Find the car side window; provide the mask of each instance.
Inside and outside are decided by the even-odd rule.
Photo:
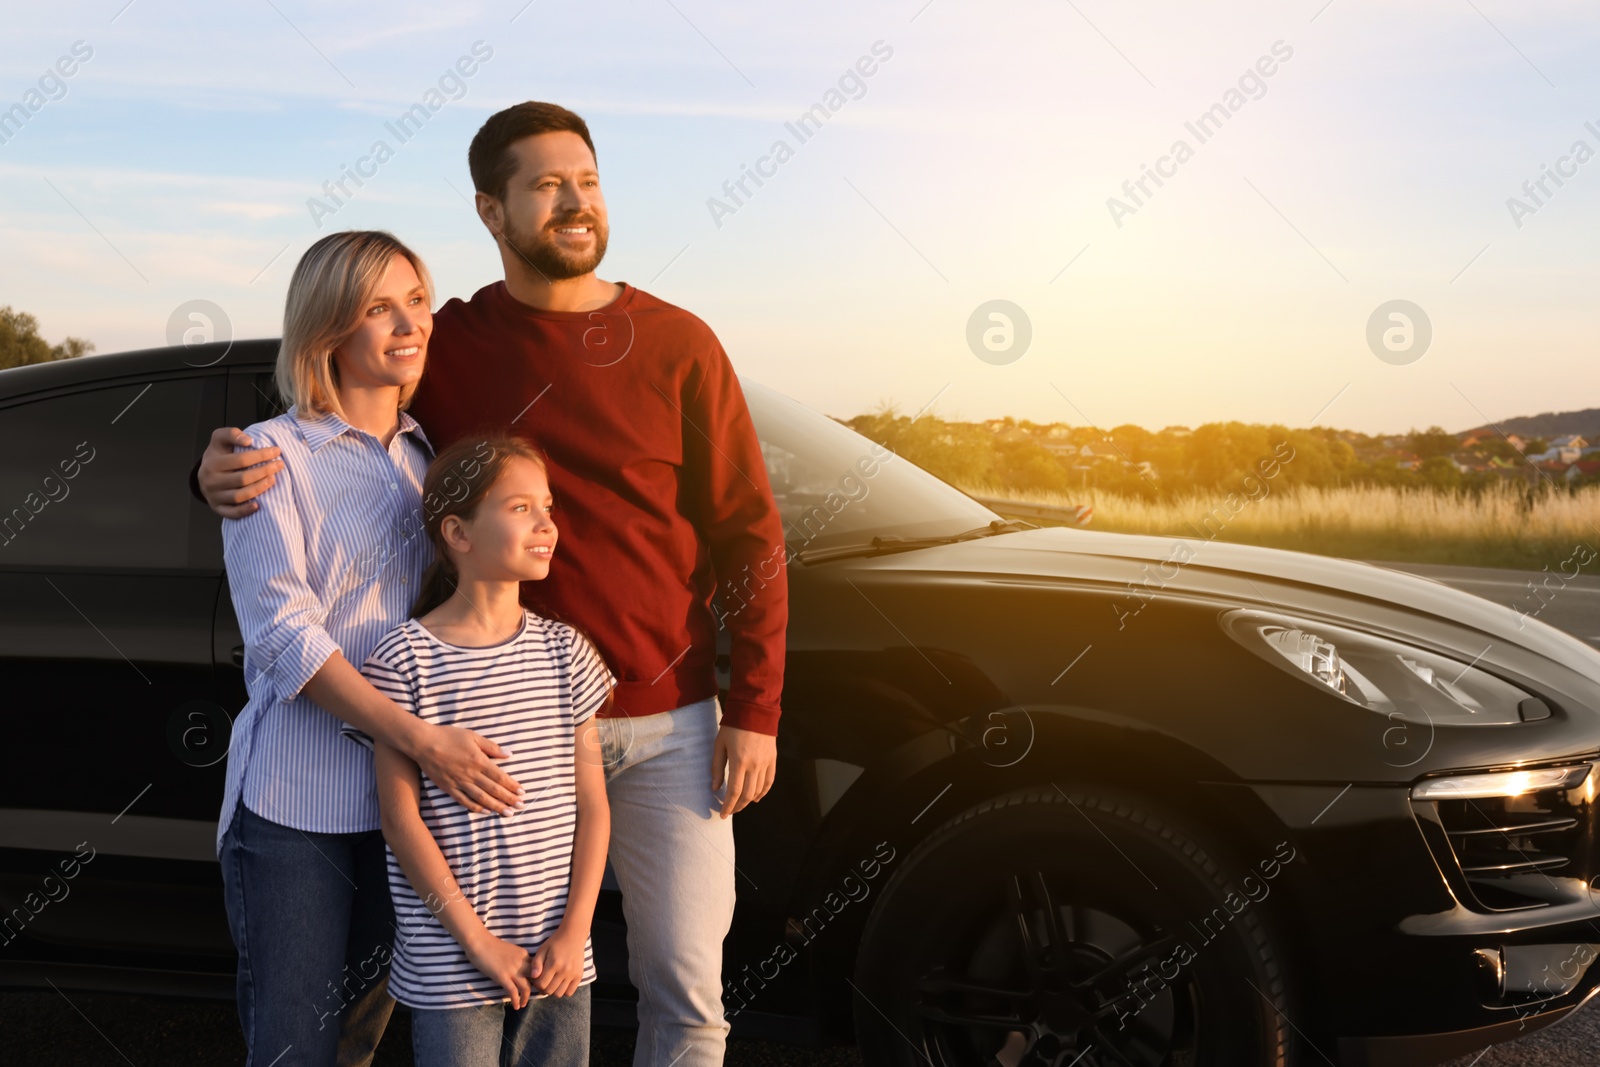
[[[256,416],[254,421],[264,422],[286,412],[291,405],[282,398],[277,388],[275,376],[271,372],[254,375],[254,388],[256,407]]]
[[[189,377],[125,384],[18,402],[0,410],[0,566],[35,566],[184,568],[190,564],[191,501],[182,474],[194,461],[205,380]]]

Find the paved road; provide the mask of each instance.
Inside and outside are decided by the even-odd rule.
[[[106,995],[10,992],[0,994],[0,1065],[14,1063],[38,1067],[86,1067],[100,1064],[150,1066],[242,1063],[244,1051],[231,1004]],[[1428,577],[1530,613],[1600,648],[1600,578],[1583,576],[1562,585],[1552,580],[1541,600],[1528,590],[1527,582],[1545,577],[1516,571],[1406,564],[1382,564]],[[1591,1006],[1547,1030],[1454,1061],[1444,1067],[1591,1067],[1600,1056],[1600,1006]],[[861,1067],[853,1048],[824,1048],[736,1040],[729,1043],[727,1067]],[[591,1061],[598,1067],[626,1067],[632,1062],[632,1032],[596,1029]],[[411,1063],[408,1020],[398,1012],[377,1057],[377,1067],[402,1067]]]
[[[1515,570],[1412,564],[1378,564],[1423,576],[1518,610],[1574,635],[1596,647],[1600,647],[1600,577],[1584,573],[1572,579],[1564,579],[1554,571],[1533,573]],[[1530,581],[1537,589],[1530,590]]]

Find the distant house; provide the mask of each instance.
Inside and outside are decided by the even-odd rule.
[[[1516,451],[1524,451],[1526,442],[1524,438],[1516,434],[1503,434],[1493,426],[1483,426],[1465,432],[1460,446],[1464,449],[1489,444],[1505,439]]]
[[[1035,439],[1027,431],[1014,425],[1008,426],[1002,425],[998,427],[991,427],[995,432],[997,439],[1003,442],[1020,443],[1033,441]]]
[[[1579,435],[1562,435],[1549,440],[1550,447],[1556,449],[1575,449],[1581,451],[1588,446],[1588,442]]]
[[[1600,460],[1580,460],[1569,465],[1564,472],[1564,477],[1571,483],[1583,478],[1592,478],[1600,475]]]
[[[1541,453],[1529,456],[1528,459],[1538,464],[1553,463],[1558,463],[1564,466],[1576,462],[1581,456],[1581,449],[1574,447],[1567,446],[1565,447],[1552,447]]]
[[[1098,447],[1085,443],[1077,451],[1082,460],[1089,463],[1119,461],[1123,458],[1117,451],[1109,446]]]
[[[1404,470],[1414,470],[1420,465],[1420,458],[1414,453],[1406,451],[1401,451],[1394,454],[1397,467]]]

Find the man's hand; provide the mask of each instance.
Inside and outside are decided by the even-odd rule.
[[[758,801],[770,790],[776,775],[776,740],[774,736],[722,724],[715,739],[712,763],[712,790],[720,788],[726,779],[728,789],[719,814],[725,819],[753,802]]]
[[[459,727],[431,724],[413,759],[424,774],[470,812],[481,813],[490,810],[502,815],[508,815],[523,800],[523,787],[492,761],[507,758],[510,754],[494,742],[471,731]]]
[[[278,457],[281,451],[277,446],[240,452],[233,451],[235,443],[249,447],[253,442],[249,435],[236,427],[215,428],[203,455],[198,475],[198,483],[208,505],[223,518],[243,518],[259,508],[253,499],[276,483],[274,475],[285,466]]]

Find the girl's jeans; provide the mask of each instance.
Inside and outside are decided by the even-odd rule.
[[[588,1067],[590,1039],[590,985],[582,985],[572,996],[532,999],[519,1011],[505,1002],[461,1008],[411,1011],[415,1067]]]

